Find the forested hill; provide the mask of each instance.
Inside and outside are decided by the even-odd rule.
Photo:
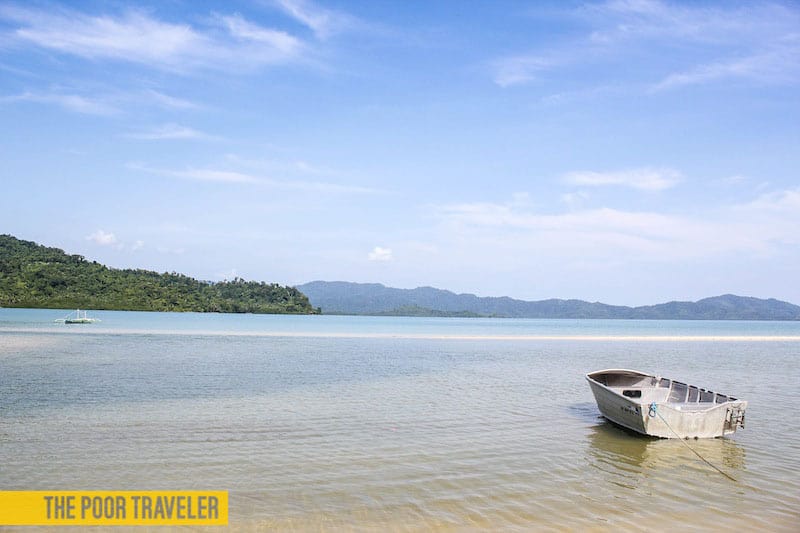
[[[528,318],[667,319],[768,320],[800,320],[800,306],[778,300],[726,295],[708,298],[695,302],[673,302],[641,307],[614,306],[596,302],[555,299],[536,301],[526,301],[503,297],[479,297],[472,294],[459,294],[430,287],[411,289],[397,289],[378,284],[316,281],[298,286],[323,313],[434,316],[466,316],[470,315]]]
[[[76,308],[117,310],[312,314],[320,311],[313,309],[307,297],[296,288],[239,279],[217,283],[203,282],[178,273],[160,273],[138,269],[115,269],[90,261],[79,255],[69,255],[59,249],[42,246],[33,242],[20,240],[10,235],[0,235],[0,307],[57,308],[67,309]]]

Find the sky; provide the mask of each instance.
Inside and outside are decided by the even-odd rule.
[[[169,0],[154,2],[0,2],[0,231],[117,267],[180,272],[203,280],[246,279],[294,285],[315,280],[373,282],[404,288],[429,286],[486,296],[510,296],[523,299],[574,298],[627,306],[696,299],[727,293],[800,302],[800,5],[796,2],[615,0],[578,2],[432,2],[264,0],[217,2]]]

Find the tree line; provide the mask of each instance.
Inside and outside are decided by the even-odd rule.
[[[0,235],[0,307],[46,308],[67,309],[73,308],[150,311],[192,311],[197,312],[311,314],[321,312],[312,307],[307,297],[298,289],[273,283],[247,281],[239,278],[216,283],[201,281],[179,273],[161,273],[140,269],[114,269],[76,255],[67,254],[61,250],[18,239],[10,235]]]

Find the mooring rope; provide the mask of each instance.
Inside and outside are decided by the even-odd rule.
[[[734,482],[738,482],[736,479],[716,466],[706,459],[698,452],[694,449],[682,438],[675,431],[657,409],[657,404],[654,402],[650,404],[648,413],[650,417],[654,417],[656,415],[663,421],[670,430],[683,444],[703,461],[721,474]]]

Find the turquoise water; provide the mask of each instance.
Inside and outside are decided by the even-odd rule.
[[[800,519],[800,437],[793,427],[794,406],[800,401],[800,324],[766,322],[588,321],[174,314],[89,311],[102,323],[70,326],[52,323],[66,311],[0,309],[0,490],[106,489],[111,490],[206,489],[229,490],[231,529],[412,531],[482,529],[527,531],[532,529],[657,530],[700,527],[795,531]],[[731,438],[690,442],[693,447],[737,480],[733,482],[703,464],[679,441],[642,439],[620,430],[601,419],[583,375],[609,366],[648,370],[749,400],[746,427]]]
[[[737,321],[637,320],[525,319],[390,317],[226,314],[216,313],[179,313],[92,311],[88,316],[102,320],[92,326],[55,324],[54,320],[65,317],[69,311],[33,309],[0,309],[0,331],[27,329],[44,332],[117,333],[126,332],[267,335],[338,335],[443,336],[447,337],[470,336],[609,336],[789,336],[800,337],[800,321]]]

